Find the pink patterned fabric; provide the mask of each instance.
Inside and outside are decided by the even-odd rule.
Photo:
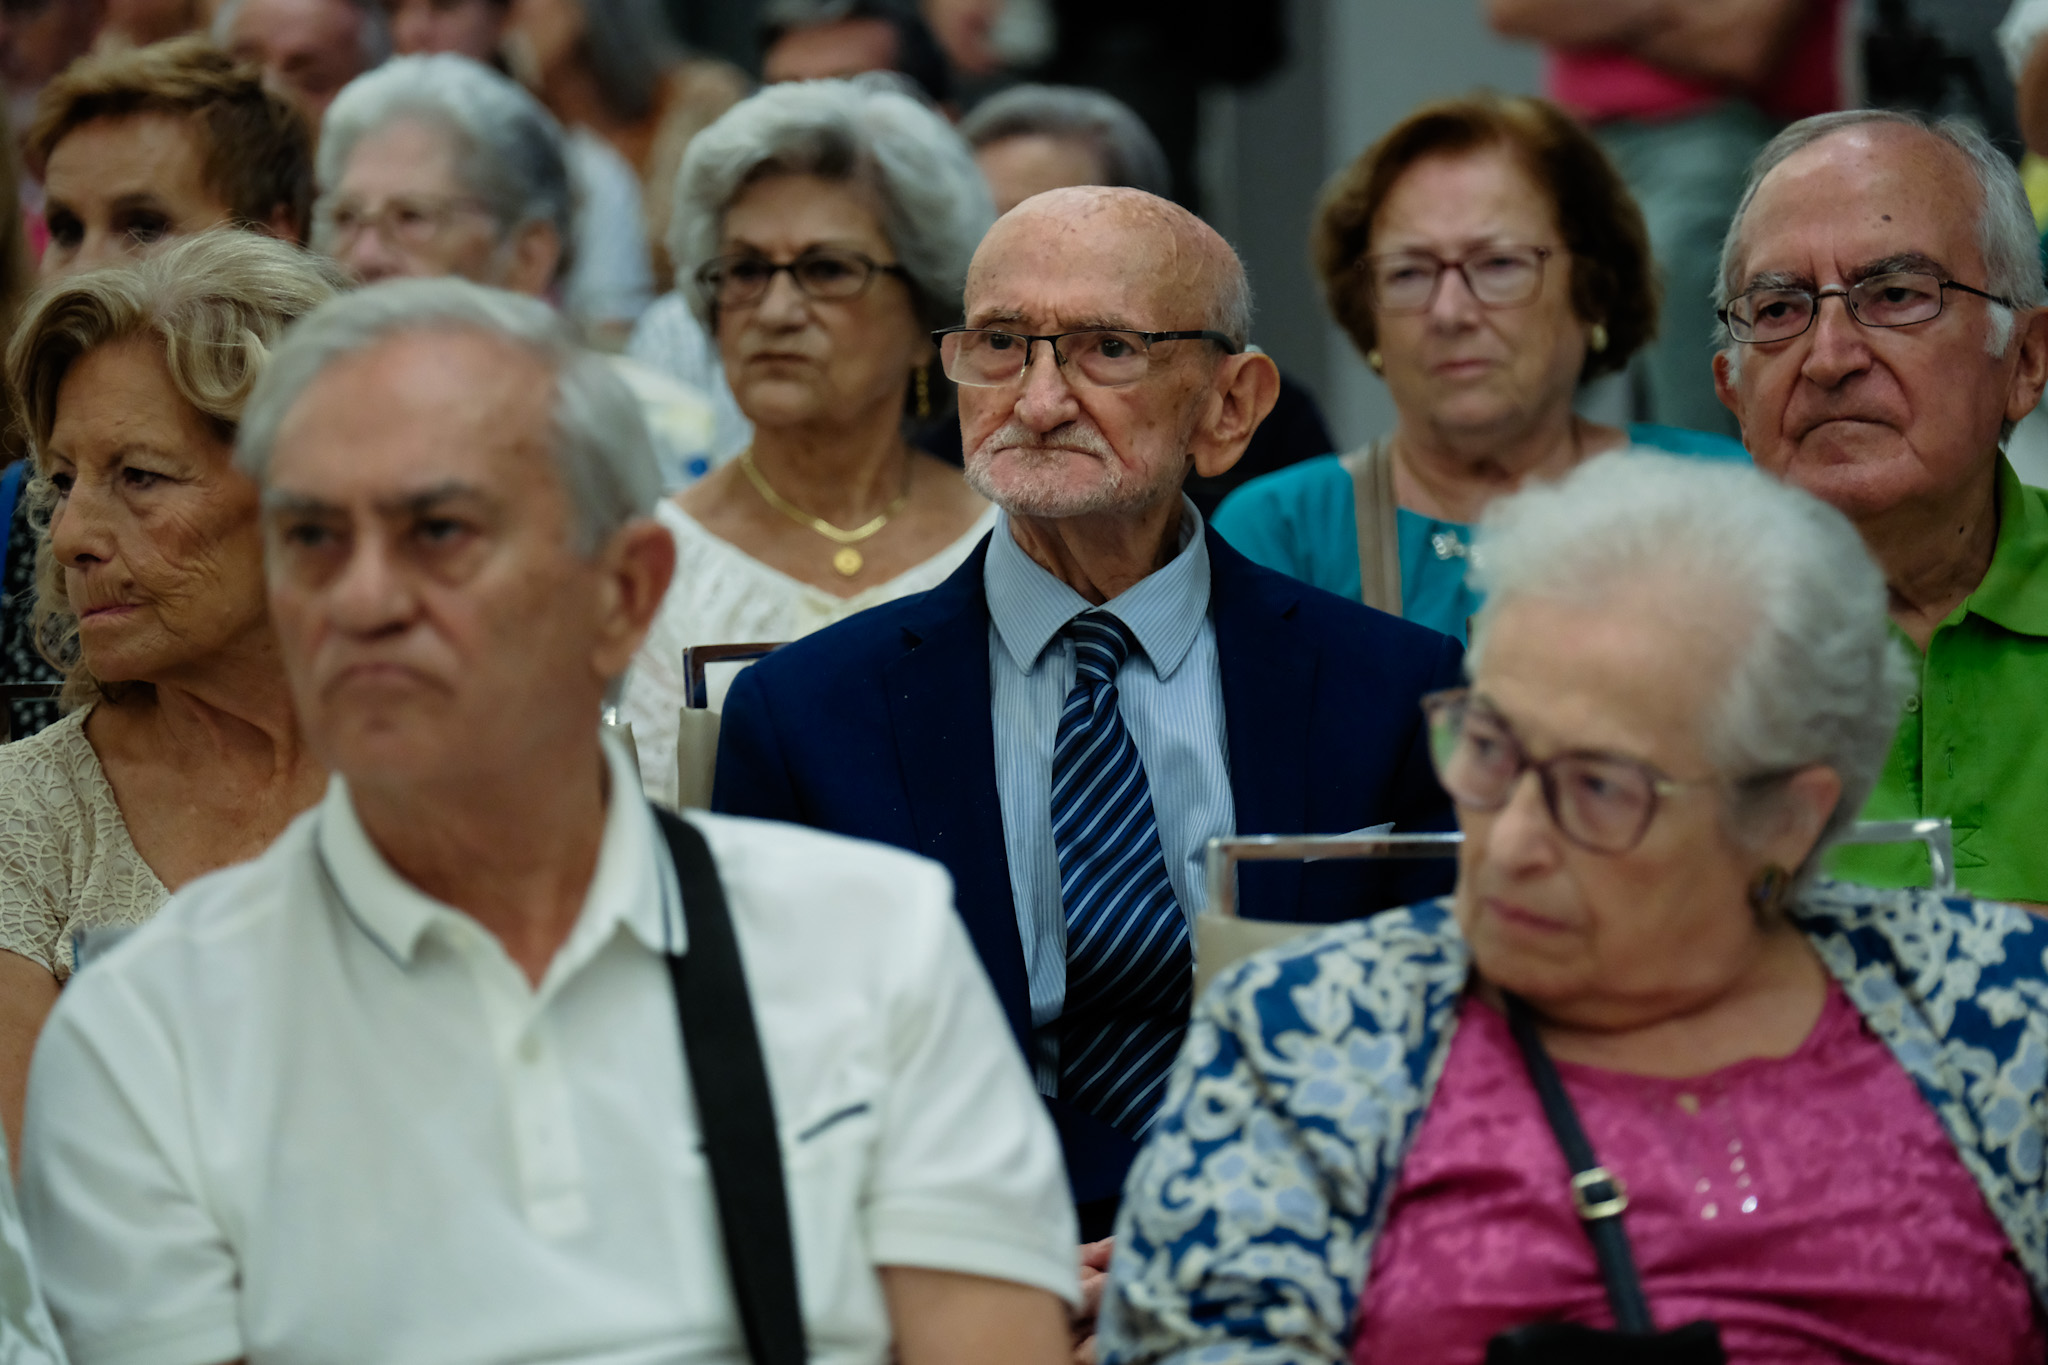
[[[1704,1077],[1672,1081],[1559,1064],[1596,1154],[1622,1179],[1632,1200],[1625,1219],[1654,1315],[1662,1328],[1705,1317],[1719,1321],[1731,1364],[1861,1360],[1886,1365],[2041,1365],[2048,1343],[2026,1281],[1954,1146],[1906,1074],[1833,983],[1819,1024],[1791,1058],[1745,1062]],[[1468,997],[1433,1101],[1407,1157],[1364,1291],[1354,1365],[1479,1365],[1489,1337],[1513,1325],[1560,1319],[1613,1326],[1596,1263],[1567,1196],[1567,1172],[1503,1016]]]
[[[1545,94],[1591,124],[1622,117],[1654,122],[1694,114],[1739,92],[1775,120],[1789,121],[1854,105],[1848,71],[1855,32],[1847,0],[1824,0],[1810,4],[1774,73],[1755,90],[1738,92],[1723,83],[1685,76],[1651,64],[1616,48],[1555,48],[1546,50]]]

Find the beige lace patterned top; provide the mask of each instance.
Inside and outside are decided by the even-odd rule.
[[[98,758],[82,729],[91,707],[82,707],[30,738],[0,746],[0,947],[46,965],[61,981],[72,972],[72,931],[82,928],[139,924],[153,916],[170,894],[136,850]]]

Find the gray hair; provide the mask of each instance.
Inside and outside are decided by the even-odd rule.
[[[1493,503],[1482,517],[1473,548],[1472,579],[1487,601],[1476,619],[1469,662],[1475,670],[1484,658],[1489,629],[1507,604],[1525,598],[1592,602],[1644,580],[1701,585],[1682,589],[1724,602],[1743,631],[1718,702],[1702,720],[1705,751],[1726,785],[1729,827],[1747,839],[1772,812],[1781,788],[1767,779],[1816,764],[1830,768],[1842,779],[1842,795],[1800,877],[1810,876],[1823,850],[1849,828],[1882,772],[1913,672],[1889,632],[1886,582],[1851,522],[1831,506],[1749,467],[1626,450],[1594,458],[1555,484],[1539,485]],[[1690,615],[1691,601],[1670,610]]]
[[[992,198],[964,140],[937,114],[887,81],[860,79],[796,82],[769,87],[738,103],[692,139],[678,172],[668,244],[679,290],[708,326],[713,305],[696,285],[695,273],[718,252],[724,214],[743,189],[761,178],[779,174],[804,174],[865,185],[879,200],[881,228],[909,275],[918,317],[933,329],[959,321],[965,279],[972,254],[994,219]]]
[[[1021,84],[997,94],[980,103],[960,124],[960,131],[975,151],[1011,137],[1036,135],[1085,143],[1102,168],[1103,184],[1141,189],[1165,198],[1171,195],[1171,179],[1167,158],[1157,138],[1129,106],[1101,90],[1075,86]]]
[[[1974,124],[1952,117],[1932,122],[1916,113],[1887,109],[1859,109],[1808,117],[1786,127],[1757,154],[1724,240],[1714,301],[1716,311],[1724,309],[1743,283],[1737,276],[1745,218],[1764,178],[1792,155],[1839,131],[1869,124],[1891,124],[1916,129],[1944,142],[1963,156],[1980,192],[1975,224],[1987,278],[1981,287],[2026,309],[2039,308],[2048,298],[2039,256],[2039,237],[2023,186],[2013,165]],[[1986,302],[1993,323],[1987,345],[1993,356],[2003,356],[2011,343],[2015,322],[2014,312],[1998,303]],[[1723,323],[1717,333],[1717,345],[1739,363],[1741,347],[1732,342]]]
[[[315,310],[287,335],[247,401],[236,445],[236,465],[263,485],[280,427],[307,389],[329,366],[404,333],[478,331],[529,350],[553,371],[556,389],[552,417],[555,462],[571,504],[576,550],[592,556],[627,522],[650,514],[662,494],[662,483],[640,407],[606,358],[580,347],[569,325],[543,301],[451,277],[386,281],[339,297]]]
[[[359,16],[358,41],[365,70],[376,67],[392,55],[392,44],[388,20],[382,0],[344,0]],[[231,51],[235,24],[249,0],[226,0],[216,12],[208,33],[215,45]]]
[[[397,57],[347,83],[329,107],[320,134],[317,165],[323,207],[337,188],[360,141],[394,123],[413,119],[446,132],[453,140],[461,190],[485,205],[497,223],[502,242],[533,221],[551,225],[562,245],[564,264],[573,250],[574,197],[561,125],[517,82],[465,56],[442,54]],[[331,233],[324,214],[315,213],[315,246],[329,252]]]

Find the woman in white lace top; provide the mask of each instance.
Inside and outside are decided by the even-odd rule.
[[[65,672],[68,715],[34,737],[0,748],[0,1116],[15,1139],[34,1036],[72,966],[76,931],[145,921],[179,885],[255,854],[323,792],[325,772],[301,745],[265,602],[256,484],[232,465],[233,433],[248,391],[287,324],[332,294],[336,277],[316,259],[264,235],[223,228],[187,240],[143,262],[61,280],[30,302],[7,355],[7,376],[35,451],[31,497],[41,538],[34,623],[38,646]]]
[[[632,724],[650,797],[675,801],[678,712],[684,701],[681,651],[692,644],[787,641],[882,602],[936,586],[993,526],[994,510],[969,488],[958,470],[910,447],[904,424],[943,400],[930,331],[957,321],[967,264],[993,216],[990,197],[965,143],[943,119],[887,82],[811,81],[768,88],[737,105],[694,139],[681,168],[669,242],[681,289],[715,341],[732,392],[754,431],[750,449],[661,505],[657,513],[678,540],[679,562],[660,616],[627,679],[620,717]],[[714,710],[730,677],[712,676]]]

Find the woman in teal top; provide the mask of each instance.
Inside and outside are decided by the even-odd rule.
[[[1393,431],[1361,452],[1312,460],[1250,482],[1227,498],[1213,519],[1218,532],[1252,560],[1459,637],[1480,601],[1464,581],[1468,529],[1488,502],[1532,478],[1555,479],[1596,453],[1631,445],[1701,458],[1747,461],[1743,447],[1723,437],[1647,424],[1615,429],[1574,415],[1573,402],[1583,382],[1620,369],[1656,329],[1657,285],[1641,213],[1599,146],[1562,111],[1544,101],[1487,94],[1423,106],[1363,154],[1326,189],[1313,240],[1328,305],[1390,389],[1398,417]]]

